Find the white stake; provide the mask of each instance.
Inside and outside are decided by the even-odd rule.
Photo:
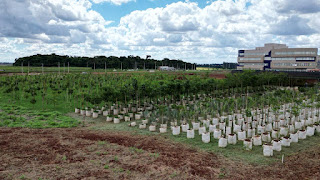
[[[284,162],[284,153],[282,156],[282,165]]]

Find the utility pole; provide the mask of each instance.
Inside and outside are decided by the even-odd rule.
[[[21,69],[23,75],[23,62],[21,62]]]

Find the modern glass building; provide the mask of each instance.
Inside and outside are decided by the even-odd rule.
[[[253,50],[238,50],[238,65],[237,69],[240,70],[246,69],[261,70],[268,70],[291,71],[306,71],[319,68],[319,63],[318,48],[288,48],[288,46],[284,44],[269,43],[264,45],[264,47],[257,47]]]

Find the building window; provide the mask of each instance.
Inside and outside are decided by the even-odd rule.
[[[288,52],[275,52],[275,55],[312,55],[317,53],[314,51],[294,51],[290,52],[286,51]]]
[[[317,64],[315,63],[274,63],[274,66],[290,66],[299,67],[310,66],[314,66]]]
[[[240,60],[261,60],[261,58],[240,58]]]
[[[268,52],[261,52],[255,53],[251,52],[253,53],[249,52],[244,52],[246,53],[239,53],[245,56],[255,55],[262,56],[268,55]]]
[[[244,66],[268,66],[268,63],[239,63],[239,65]]]
[[[296,60],[315,60],[315,57],[297,57]]]
[[[287,58],[272,58],[272,60],[293,60],[294,62],[295,58],[291,58],[285,57]]]

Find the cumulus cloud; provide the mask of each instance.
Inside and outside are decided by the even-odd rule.
[[[106,25],[112,22],[105,21],[101,15],[94,11],[90,10],[91,4],[89,1],[85,0],[74,1],[60,0],[50,0],[46,1],[38,0],[4,0],[0,2],[0,36],[6,37],[27,38],[39,39],[42,40],[45,34],[47,36],[46,40],[50,43],[51,35],[53,39],[72,36],[71,32],[75,29],[84,33],[91,33],[103,29],[105,24]]]
[[[131,1],[129,0],[48,0],[2,0],[0,4],[0,52],[0,58],[11,61],[16,57],[38,53],[52,53],[85,56],[103,55],[110,56],[136,55],[143,56],[150,53],[153,58],[161,59],[166,57],[186,60],[191,62],[204,63],[220,63],[226,61],[236,62],[237,50],[257,47],[269,42],[280,43],[285,43],[291,47],[320,47],[319,13],[317,9],[319,1],[313,0],[300,6],[295,4],[290,0],[226,0],[208,1],[207,5],[201,9],[197,3],[187,1],[172,3],[164,7],[152,8],[132,12],[121,18],[119,24],[111,27],[107,26],[112,21],[107,21],[97,12],[91,9],[92,3],[108,2],[118,5]],[[298,4],[303,0],[297,0]]]
[[[271,33],[279,35],[307,35],[315,33],[316,31],[310,28],[310,27],[308,24],[308,20],[297,16],[293,16],[283,20],[282,20],[278,23],[273,24],[272,28],[271,29]]]
[[[293,1],[283,0],[279,2],[278,7],[278,12],[283,13],[290,13],[294,12],[299,13],[306,13],[304,14],[320,12],[320,1],[318,0],[307,0],[309,1],[303,0],[297,0]]]
[[[117,5],[119,5],[127,3],[133,1],[137,1],[135,0],[91,0],[95,3],[99,3],[106,2],[111,3]]]

